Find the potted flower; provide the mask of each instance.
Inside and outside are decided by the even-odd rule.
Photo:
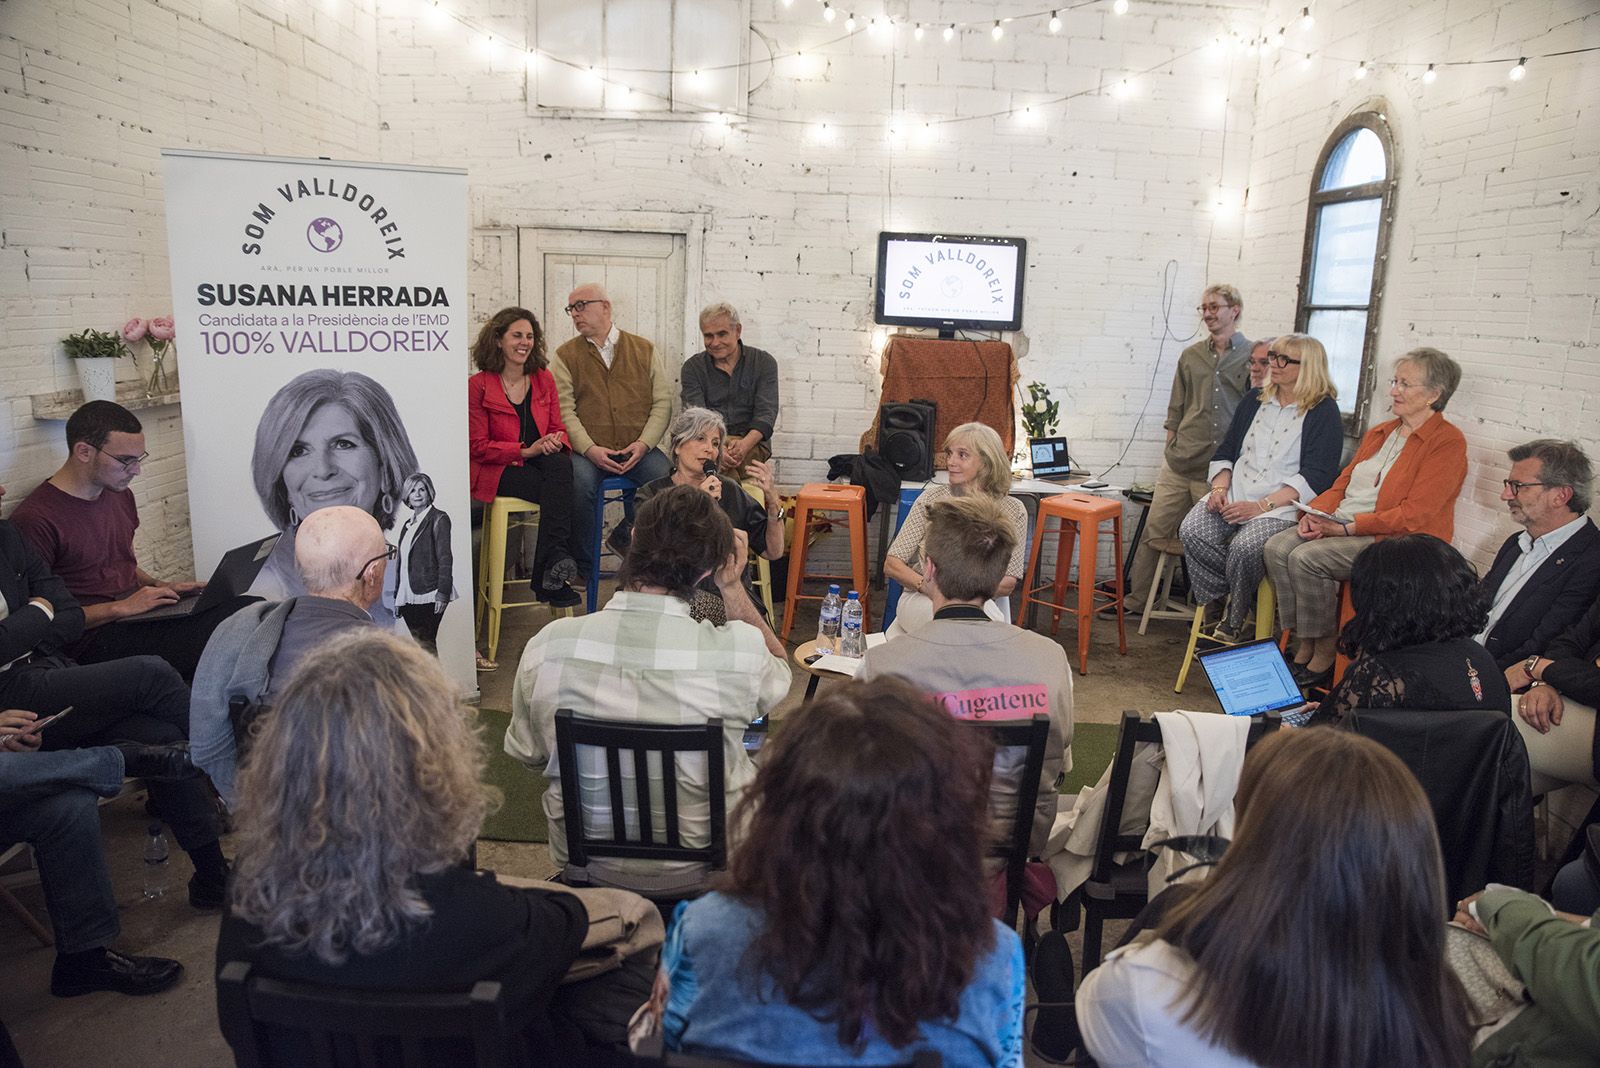
[[[85,400],[115,400],[116,359],[131,354],[124,339],[115,332],[87,329],[62,340],[66,353],[75,362]]]
[[[1021,408],[1022,419],[1030,441],[1055,435],[1059,421],[1059,403],[1054,401],[1047,386],[1037,382],[1030,382],[1026,387],[1030,398]]]

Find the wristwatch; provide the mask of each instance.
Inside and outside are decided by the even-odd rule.
[[[1535,679],[1534,670],[1541,657],[1536,653],[1527,658],[1522,664],[1522,668],[1525,675],[1531,680]]]

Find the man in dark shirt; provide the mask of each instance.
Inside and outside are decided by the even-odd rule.
[[[140,519],[130,486],[148,456],[141,424],[130,411],[110,401],[91,401],[74,412],[65,425],[69,454],[62,466],[20,504],[11,519],[50,573],[59,576],[83,610],[83,634],[68,651],[79,663],[92,664],[134,655],[154,654],[168,661],[186,681],[190,679],[207,638],[219,622],[254,598],[234,598],[205,612],[154,622],[125,623],[121,621],[204,590],[201,582],[165,583],[139,568],[132,544]]]
[[[704,407],[721,413],[727,427],[722,466],[731,477],[740,478],[751,460],[765,461],[771,457],[771,440],[779,408],[779,387],[777,362],[768,352],[745,345],[741,339],[742,327],[737,310],[725,302],[707,306],[699,315],[705,350],[685,360],[681,373],[681,395],[683,408]]]
[[[71,706],[73,711],[40,733],[45,752],[128,742],[167,747],[188,741],[189,689],[171,666],[154,656],[129,657],[90,665],[77,665],[64,651],[82,632],[84,613],[59,577],[48,572],[11,523],[0,521],[0,692],[0,709],[21,710],[45,717]],[[196,908],[220,907],[228,868],[219,845],[220,823],[209,786],[191,767],[181,778],[149,782],[152,804],[194,864],[195,873],[189,883],[189,900]]]
[[[375,625],[368,611],[381,595],[389,549],[377,521],[365,510],[346,505],[315,510],[300,523],[295,544],[295,562],[309,593],[286,601],[254,604],[234,614],[217,628],[203,653],[194,681],[190,712],[194,762],[209,774],[224,801],[233,805],[238,756],[228,703],[237,696],[251,704],[270,706],[302,658],[335,635],[351,629]]]

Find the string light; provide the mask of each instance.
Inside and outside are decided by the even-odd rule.
[[[1126,14],[1129,8],[1129,0],[1114,0],[1113,8],[1113,12],[1119,16]]]
[[[1049,31],[1053,34],[1059,32],[1063,24],[1056,11],[1052,11],[1048,24]]]
[[[1285,44],[1286,36],[1286,27],[1280,27],[1272,39],[1274,47],[1281,47]]]
[[[921,24],[917,23],[914,28],[913,33],[914,40],[920,41],[924,38],[924,30]]]
[[[943,40],[947,42],[951,41],[955,34],[955,24],[953,23],[946,27],[942,33]]]
[[[1368,69],[1365,61],[1362,61],[1355,72],[1354,75],[1355,80],[1361,80],[1365,79],[1368,73]]]
[[[1429,63],[1427,69],[1423,74],[1422,79],[1425,84],[1431,84],[1435,82],[1437,78],[1437,72],[1433,63]]]
[[[1513,81],[1520,81],[1525,77],[1527,60],[1526,57],[1520,57],[1517,63],[1509,72],[1508,77]]]
[[[1315,20],[1308,7],[1302,7],[1300,22],[1301,28],[1308,31],[1313,28],[1315,24]]]
[[[436,27],[441,26],[449,20],[450,12],[440,4],[437,0],[427,9],[427,14],[430,24]]]
[[[831,23],[836,19],[836,13],[829,3],[824,2],[823,9],[823,16],[824,20]]]
[[[782,0],[783,5],[786,9],[792,6],[793,0]]]
[[[854,32],[856,29],[856,21],[852,12],[847,17],[845,24],[845,28],[847,32]]]
[[[996,19],[991,30],[991,35],[992,39],[997,41],[1002,38],[1004,31],[1000,21]]]

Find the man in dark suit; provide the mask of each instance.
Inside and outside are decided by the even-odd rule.
[[[1512,465],[1501,495],[1512,517],[1525,529],[1504,542],[1482,584],[1493,600],[1488,622],[1477,638],[1497,661],[1514,692],[1526,687],[1531,681],[1523,663],[1581,618],[1600,592],[1600,529],[1585,515],[1592,497],[1592,467],[1582,449],[1574,443],[1541,438],[1508,450]]]

